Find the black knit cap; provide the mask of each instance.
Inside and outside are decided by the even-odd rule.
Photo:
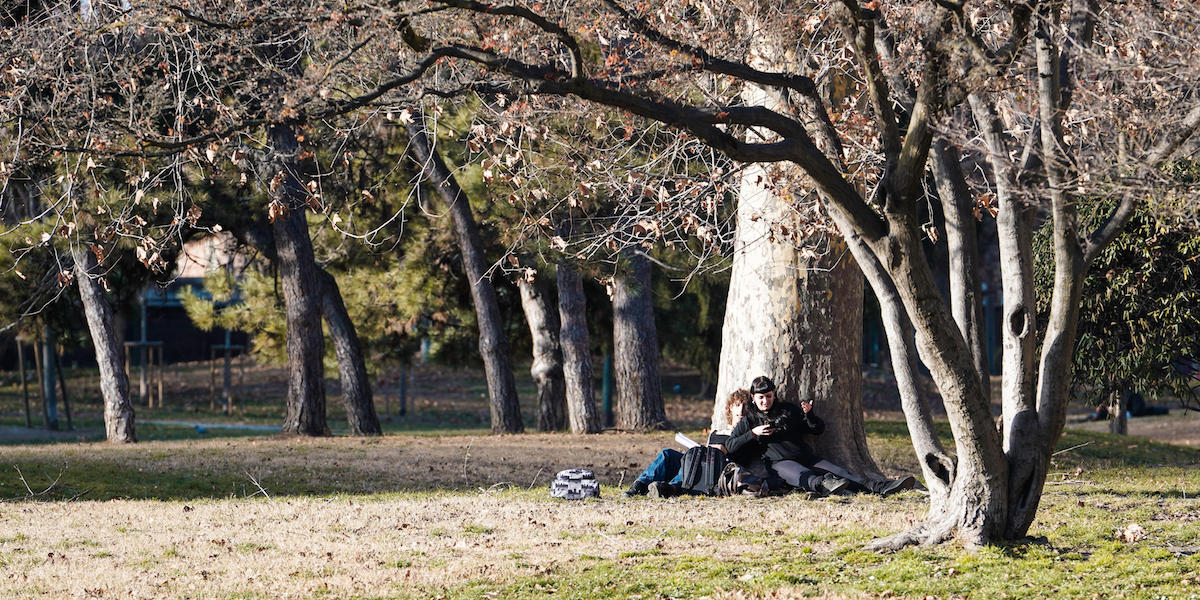
[[[763,376],[758,376],[752,382],[749,391],[753,394],[763,394],[774,391],[776,387],[773,381],[769,377]]]

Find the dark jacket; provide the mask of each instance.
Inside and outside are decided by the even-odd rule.
[[[808,466],[820,460],[805,440],[804,435],[819,435],[825,431],[825,423],[811,411],[805,414],[801,408],[793,404],[777,401],[768,412],[764,413],[751,403],[747,405],[743,417],[734,428],[725,442],[725,446],[729,455],[744,458],[752,456],[761,457],[767,461],[794,460]],[[754,428],[767,422],[782,417],[782,426],[769,436],[757,437],[751,432]]]

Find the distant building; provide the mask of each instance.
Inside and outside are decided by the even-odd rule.
[[[168,363],[209,360],[211,346],[224,344],[226,339],[223,328],[204,333],[193,324],[183,308],[181,295],[186,288],[194,288],[202,298],[207,296],[204,286],[204,277],[216,269],[231,269],[235,274],[241,272],[249,262],[249,257],[241,253],[233,236],[227,232],[221,232],[185,243],[176,263],[176,276],[167,286],[151,286],[144,291],[147,328],[146,339],[152,341],[164,341],[164,360]],[[140,319],[133,318],[126,325],[126,341],[136,341],[141,339]],[[231,335],[232,344],[246,346],[249,338],[245,333],[234,331]]]

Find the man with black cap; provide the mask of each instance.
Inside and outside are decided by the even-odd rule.
[[[756,454],[761,457],[761,464],[747,467],[754,471],[765,470],[765,473],[755,473],[764,478],[776,474],[791,486],[826,496],[845,491],[869,491],[886,494],[906,488],[912,488],[916,481],[912,477],[869,484],[849,480],[813,466],[822,460],[805,440],[804,435],[818,435],[824,432],[825,424],[813,411],[811,401],[801,401],[799,406],[775,400],[775,383],[767,376],[758,376],[751,385],[752,402],[747,405],[742,420],[735,426],[725,444],[728,453],[741,455]]]

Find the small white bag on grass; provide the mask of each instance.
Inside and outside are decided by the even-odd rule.
[[[570,500],[578,500],[590,497],[600,497],[600,489],[592,471],[584,469],[568,469],[559,472],[550,485],[551,497],[562,498]]]

